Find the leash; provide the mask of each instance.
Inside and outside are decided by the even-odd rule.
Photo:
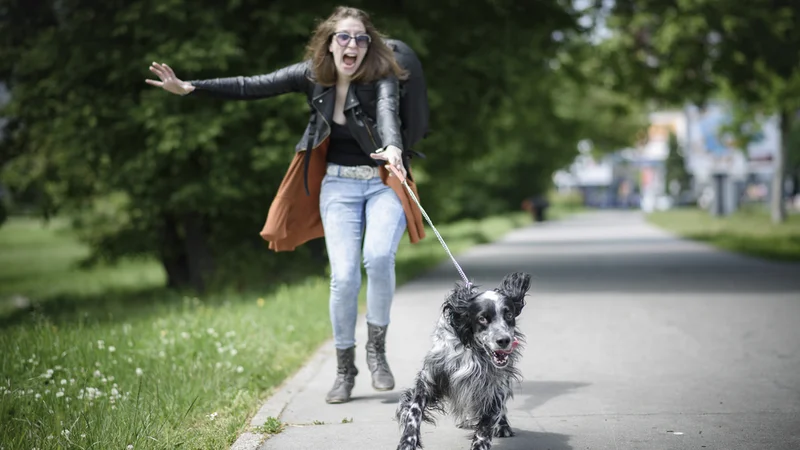
[[[466,283],[467,287],[471,287],[472,283],[468,279],[460,265],[458,263],[442,237],[434,225],[407,182],[406,178],[392,165],[387,163],[386,165],[400,181],[402,185],[406,188],[411,197],[419,208],[424,217],[435,233],[439,241],[449,256],[464,282]]]

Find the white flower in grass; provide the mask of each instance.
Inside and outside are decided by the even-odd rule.
[[[54,372],[53,369],[48,369],[46,373],[41,375],[45,378],[47,379],[51,378]]]
[[[97,343],[98,349],[103,350],[104,348],[104,341],[102,340],[98,340]]]
[[[65,437],[65,438],[69,438],[70,432],[71,431],[67,429],[63,429],[65,430],[62,430],[61,435]]]
[[[136,375],[138,376],[142,376],[143,374],[143,373],[142,369],[137,367],[136,370]]]
[[[65,385],[67,384],[67,380],[66,379],[62,379],[60,383],[62,384],[60,385]]]
[[[181,337],[184,339],[188,339],[190,338],[190,334],[187,332],[181,332]]]
[[[113,346],[109,346],[108,350],[112,353],[116,351],[116,348]]]
[[[59,398],[64,396],[64,392],[58,391],[60,392],[56,392],[56,397]]]
[[[236,368],[236,372],[238,373],[242,373],[244,370],[245,369],[241,366],[239,366]]]
[[[131,444],[129,444],[128,446],[127,444],[126,450],[133,450],[134,448],[135,447]]]
[[[39,393],[35,394],[35,398],[38,399],[42,398],[41,397],[41,395],[42,394]]]
[[[217,362],[215,365],[216,368],[218,369],[222,367],[222,363],[221,362]]]
[[[238,352],[235,348],[231,348],[230,352],[231,356],[235,356],[239,353]]]
[[[95,370],[93,374],[93,375],[95,378],[99,378],[102,377],[102,373],[98,370]]]
[[[165,358],[166,355],[164,351],[163,350],[159,352],[159,357],[164,358]]]
[[[209,420],[214,421],[218,414],[216,413],[218,412],[214,412],[208,415]]]

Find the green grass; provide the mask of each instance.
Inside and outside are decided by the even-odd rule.
[[[711,216],[708,212],[696,209],[678,209],[648,214],[648,221],[665,229],[687,238],[709,243],[721,249],[777,261],[800,261],[800,214],[791,214],[783,224],[773,224],[765,208],[746,208],[728,217],[720,218]]]
[[[227,448],[244,429],[264,398],[287,377],[296,371],[331,333],[328,312],[328,281],[320,275],[292,285],[276,285],[266,291],[210,295],[203,298],[181,296],[160,288],[164,278],[160,266],[154,261],[130,261],[119,267],[106,267],[79,271],[74,263],[87,252],[62,225],[45,228],[35,221],[14,218],[0,229],[0,299],[5,306],[0,312],[0,447],[7,449],[124,449],[131,445],[136,449],[198,449]],[[514,228],[531,223],[526,213],[516,214],[438,227],[454,253],[495,239]],[[430,229],[428,237],[417,245],[410,245],[405,236],[397,255],[398,283],[403,283],[448,257]],[[29,310],[15,310],[10,298],[30,298],[35,307]]]

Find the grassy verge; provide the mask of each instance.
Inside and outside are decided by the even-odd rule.
[[[695,209],[679,209],[649,214],[648,219],[651,223],[687,238],[709,243],[722,249],[772,260],[787,261],[800,261],[800,215],[796,214],[790,215],[787,221],[781,224],[772,224],[768,212],[762,208],[749,208],[724,218],[713,217],[706,211]]]
[[[0,230],[0,297],[6,306],[0,312],[0,416],[0,447],[7,449],[105,448],[125,449],[226,448],[243,429],[263,398],[304,362],[331,333],[328,315],[328,280],[315,276],[297,284],[276,286],[268,292],[217,294],[206,298],[186,297],[160,289],[164,274],[154,261],[129,262],[121,267],[79,271],[72,265],[86,251],[61,227],[44,228],[36,222],[13,219]],[[514,228],[531,222],[524,212],[438,227],[454,253],[495,239]],[[431,230],[429,238],[414,246],[404,238],[397,256],[398,283],[405,282],[448,257]],[[50,300],[25,315],[14,314],[14,304],[24,298]],[[64,313],[57,305],[63,301],[83,304]]]

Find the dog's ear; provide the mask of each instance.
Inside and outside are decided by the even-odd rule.
[[[473,341],[473,325],[470,319],[470,304],[477,291],[475,287],[471,285],[465,285],[458,283],[456,287],[449,295],[443,305],[443,311],[447,318],[449,323],[462,344],[468,347],[472,345]]]
[[[525,297],[530,287],[530,274],[519,272],[515,272],[505,276],[500,285],[494,290],[512,300],[515,307],[515,315],[518,317],[525,305]]]

